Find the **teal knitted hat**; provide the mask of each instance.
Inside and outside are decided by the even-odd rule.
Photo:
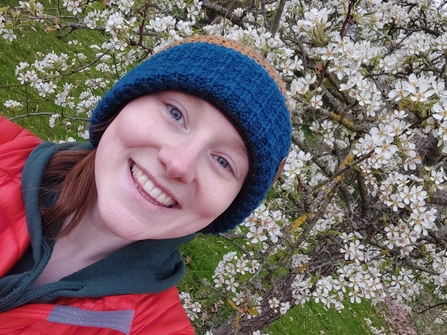
[[[284,87],[276,72],[261,55],[255,52],[251,48],[228,39],[208,36],[196,36],[173,44],[158,52],[126,74],[106,93],[93,112],[90,125],[90,141],[95,148],[98,144],[102,134],[94,131],[96,126],[107,121],[121,111],[126,104],[139,97],[163,91],[180,91],[200,98],[212,104],[225,115],[238,131],[245,142],[249,158],[249,172],[242,188],[237,197],[224,213],[201,231],[205,233],[218,233],[227,231],[232,229],[252,213],[264,198],[275,178],[282,168],[281,164],[289,151],[291,139],[291,120]]]

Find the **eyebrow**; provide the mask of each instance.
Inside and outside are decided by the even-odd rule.
[[[246,147],[244,142],[238,139],[236,139],[238,143],[236,146],[237,147],[237,151],[245,158],[249,161],[248,152],[248,151]]]
[[[251,167],[250,160],[248,154],[248,149],[247,149],[243,140],[236,138],[237,142],[236,147],[237,154],[239,154],[245,160],[247,164],[247,168],[248,168],[246,177],[247,177]],[[239,175],[238,180],[242,179],[241,178],[240,172],[238,173]]]
[[[236,153],[243,157],[247,162],[250,169],[250,162],[248,154],[248,150],[242,138],[242,137],[237,130],[237,129],[233,124],[234,129],[238,132],[236,133],[239,134],[240,138],[237,137],[229,132],[226,133],[227,137],[231,142],[232,143],[231,147],[233,147],[236,151]]]
[[[207,101],[196,96],[189,94],[187,94],[183,93],[191,103],[197,107],[202,107],[203,103],[203,101]],[[214,106],[214,105],[210,103],[210,104]]]

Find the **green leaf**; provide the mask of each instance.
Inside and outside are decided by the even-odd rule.
[[[365,17],[375,15],[373,14],[377,13],[377,11],[370,11],[372,12],[363,13],[364,18]]]

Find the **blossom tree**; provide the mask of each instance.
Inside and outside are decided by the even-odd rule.
[[[358,302],[365,298],[375,303],[391,299],[402,305],[416,297],[425,284],[431,284],[440,299],[446,302],[447,268],[446,174],[447,156],[447,92],[445,88],[447,60],[447,13],[445,0],[334,0],[326,1],[298,0],[248,1],[176,0],[64,0],[42,3],[33,0],[19,2],[17,6],[0,8],[0,32],[4,40],[13,43],[19,33],[24,34],[23,21],[31,28],[38,26],[46,30],[55,30],[67,40],[67,53],[40,54],[33,62],[19,62],[15,70],[18,84],[29,99],[3,101],[5,108],[13,110],[16,117],[49,114],[49,127],[76,124],[74,137],[88,138],[85,121],[105,90],[129,69],[167,44],[193,34],[224,36],[241,41],[260,51],[276,68],[288,88],[294,129],[292,149],[280,181],[275,184],[266,201],[236,230],[222,237],[233,242],[237,250],[226,254],[215,269],[212,281],[203,281],[213,299],[224,299],[234,311],[233,316],[220,325],[209,326],[219,304],[201,304],[184,291],[181,295],[187,313],[201,332],[209,334],[253,334],[280,318],[292,307],[312,300],[329,308],[343,309],[345,301]],[[100,34],[101,42],[96,45],[83,45],[74,33],[81,30]]]

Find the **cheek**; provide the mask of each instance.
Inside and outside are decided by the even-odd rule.
[[[202,211],[202,213],[207,215],[212,221],[224,212],[231,204],[239,193],[241,187],[239,185],[227,184],[226,183],[221,185],[215,182],[214,183],[210,182],[206,192],[203,192],[202,200],[200,204],[196,204]]]

